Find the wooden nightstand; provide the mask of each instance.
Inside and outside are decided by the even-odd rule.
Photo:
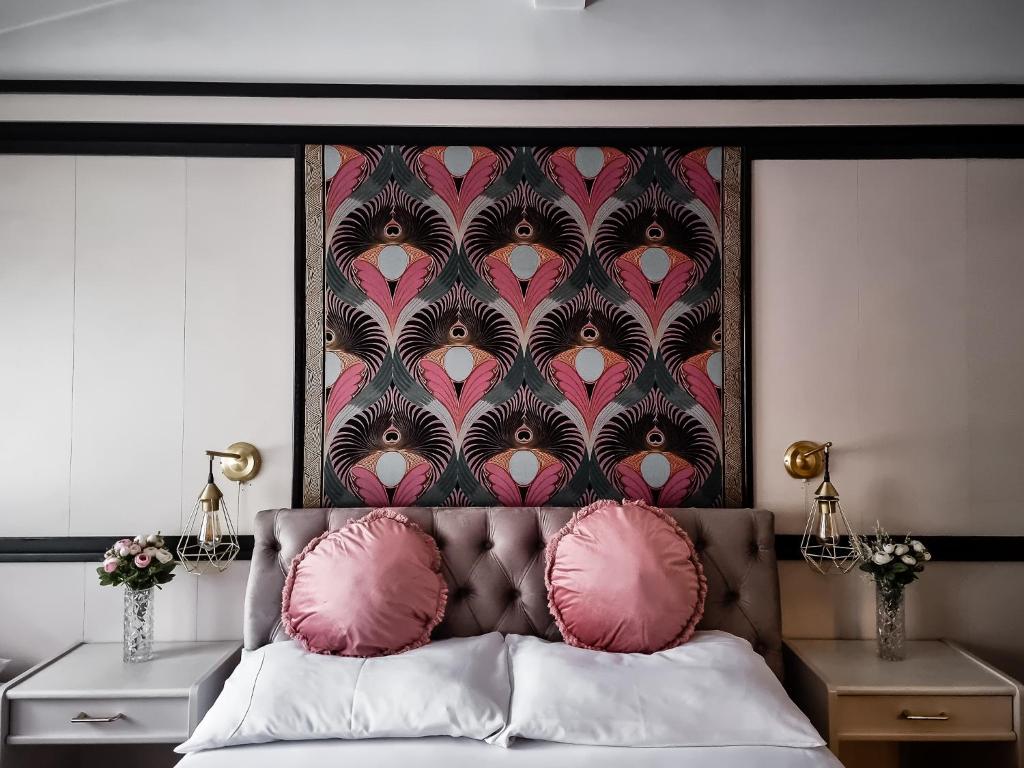
[[[177,744],[187,738],[212,704],[240,657],[240,645],[236,642],[181,642],[154,644],[155,659],[141,664],[123,664],[121,643],[82,643],[26,672],[0,688],[0,766],[5,767],[24,757],[30,745],[160,744]]]
[[[907,643],[907,660],[889,663],[878,658],[875,641],[790,639],[784,642],[787,689],[847,768],[927,764],[934,766],[975,765],[991,768],[1024,766],[1021,740],[1021,687],[1017,682],[949,641],[912,641]]]

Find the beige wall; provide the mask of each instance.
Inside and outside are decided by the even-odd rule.
[[[206,477],[204,450],[246,439],[262,449],[263,472],[236,496],[234,487],[223,485],[241,532],[249,532],[256,509],[289,505],[292,475],[294,163],[289,159],[0,155],[0,359],[0,536],[116,536],[156,531],[178,534]],[[122,593],[98,585],[94,563],[0,563],[0,657],[14,658],[13,672],[78,640],[119,640]],[[182,573],[159,593],[156,615],[157,639],[213,639],[239,637],[241,596],[248,567],[242,562],[223,575],[198,579]]]
[[[241,524],[246,529],[256,508],[288,503],[291,408],[292,165],[288,160],[244,160],[0,157],[0,345],[4,358],[22,361],[0,378],[0,422],[13,426],[0,435],[0,534],[109,534],[178,521],[202,475],[202,448],[247,438],[267,449],[268,466],[243,497]],[[801,530],[805,490],[781,469],[782,450],[795,438],[835,440],[835,480],[858,526],[880,519],[895,530],[910,527],[918,534],[1024,534],[1024,520],[1012,496],[1024,455],[1014,439],[1022,432],[1024,304],[1017,297],[1024,284],[1024,161],[761,161],[754,165],[753,290],[754,426],[757,502],[778,512],[781,532]],[[97,586],[92,564],[0,564],[0,644],[18,669],[79,639],[118,640],[120,631],[120,593]],[[910,634],[955,637],[1024,678],[1024,616],[1016,596],[1024,586],[1024,564],[935,563],[909,594]],[[800,563],[781,564],[784,630],[792,636],[867,637],[873,632],[872,592],[861,576],[820,578]],[[157,634],[166,639],[239,637],[247,563],[238,563],[220,577],[178,578],[157,599]],[[130,287],[117,282],[120,269],[100,269],[94,259],[127,260],[136,242],[140,259],[165,253],[168,273],[125,329],[118,326]],[[158,479],[183,507],[166,510],[148,503],[152,467],[143,452],[114,452],[102,432],[105,417],[121,441],[170,425],[160,439],[175,447]],[[106,359],[93,356],[105,329],[118,335],[140,366],[175,367],[178,377],[154,382],[139,370],[108,378],[117,398],[101,387]],[[238,343],[224,317],[244,317],[257,324],[259,345]],[[124,476],[137,494],[131,505],[104,504],[107,490]],[[161,397],[132,399],[140,379]],[[100,205],[104,199],[136,213],[127,219]],[[154,229],[165,233],[156,250],[144,246]],[[75,449],[69,440],[74,428],[85,436]],[[69,375],[85,364],[85,380]],[[24,480],[39,477],[37,494]],[[185,221],[187,232],[167,225]],[[153,213],[158,200],[167,217]]]
[[[1024,160],[873,160],[869,161],[769,161],[753,163],[752,261],[754,466],[756,503],[777,511],[779,530],[795,534],[803,529],[806,487],[786,474],[780,461],[786,445],[800,438],[835,441],[833,476],[853,525],[865,532],[878,520],[889,529],[922,535],[1023,535],[1024,519],[1015,480],[1024,466],[1024,349],[1024,301]],[[968,644],[1024,677],[1024,616],[1017,596],[1024,585],[1024,564],[934,563],[908,593],[908,631],[915,637],[952,636]],[[874,626],[871,586],[858,573],[841,578],[816,576],[799,562],[782,564],[785,633],[796,636],[870,636]]]

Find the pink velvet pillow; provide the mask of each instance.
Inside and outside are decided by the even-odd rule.
[[[690,538],[666,512],[637,501],[600,501],[580,510],[547,544],[545,577],[549,598],[549,608],[567,644],[594,650],[652,653],[674,647],[689,640],[702,616],[707,589],[703,569]]]
[[[441,557],[434,539],[402,514],[382,508],[312,540],[292,562],[282,594],[282,620],[285,632],[311,652],[344,656],[369,657],[399,653],[428,643],[432,629],[442,620],[447,600],[447,587],[441,572]]]

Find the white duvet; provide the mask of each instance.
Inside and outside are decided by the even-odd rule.
[[[176,750],[187,753],[227,746],[283,741],[455,736],[507,746],[517,739],[599,746],[666,747],[759,746],[809,748],[824,744],[816,731],[785,694],[778,680],[746,641],[723,632],[698,632],[688,644],[656,654],[614,654],[579,649],[530,637],[488,635],[439,641],[400,655],[363,660],[308,654],[292,641],[272,644],[246,655],[191,738]]]
[[[843,768],[838,760],[824,747],[804,749],[780,747],[703,747],[638,749],[582,746],[547,742],[521,741],[509,749],[501,749],[480,741],[442,737],[427,737],[420,739],[377,739],[371,740],[282,742],[203,751],[186,755],[179,768],[739,768]]]

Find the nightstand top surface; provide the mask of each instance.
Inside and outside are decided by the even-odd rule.
[[[143,663],[127,664],[122,661],[122,643],[83,643],[8,690],[7,698],[75,698],[86,696],[97,698],[127,696],[135,698],[186,697],[194,685],[240,648],[240,642],[154,642],[154,659]]]
[[[840,693],[904,694],[909,692],[930,693],[954,692],[960,695],[1014,694],[1017,690],[1009,681],[958,648],[939,640],[907,641],[907,659],[898,662],[884,661],[877,656],[877,646],[875,640],[840,640],[786,639],[785,643],[794,652],[817,674],[830,690]]]

